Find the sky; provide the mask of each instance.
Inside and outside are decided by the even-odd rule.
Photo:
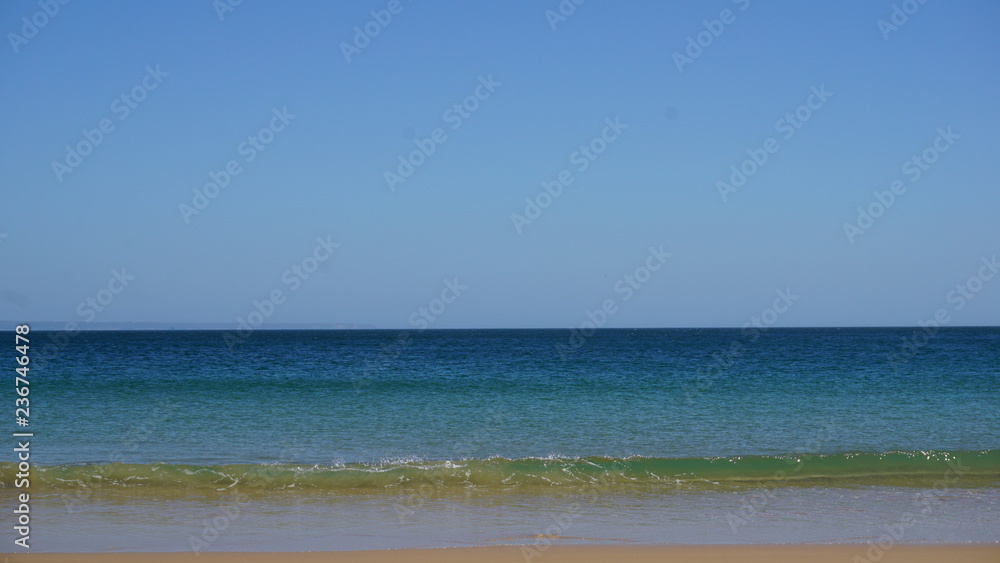
[[[745,0],[614,2],[595,0],[481,2],[386,0],[343,2],[180,1],[176,2],[4,0],[0,10],[0,266],[0,320],[75,323],[82,328],[108,322],[255,324],[350,323],[396,328],[736,327],[755,322],[770,326],[915,326],[933,319],[948,325],[1000,325],[1000,190],[996,154],[1000,141],[999,3],[973,0],[802,2]]]

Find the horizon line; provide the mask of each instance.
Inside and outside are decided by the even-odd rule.
[[[623,327],[598,327],[592,328],[575,326],[569,327],[453,327],[449,328],[385,327],[359,323],[274,323],[253,328],[253,331],[387,331],[413,332],[477,330],[557,330],[564,331],[601,330],[692,330],[711,329],[738,330],[752,328],[767,330],[774,329],[910,329],[933,328],[941,329],[978,328],[1000,328],[1000,325],[948,325],[929,327],[917,325],[842,325],[746,326],[645,326]],[[153,321],[134,321],[87,323],[88,327],[80,327],[72,322],[46,321],[22,322],[3,320],[0,324],[1,330],[12,330],[19,325],[27,325],[35,330],[45,332],[98,332],[121,331],[216,331],[239,330],[237,326],[230,323],[204,322],[191,322],[173,323]],[[43,325],[39,329],[34,325]]]

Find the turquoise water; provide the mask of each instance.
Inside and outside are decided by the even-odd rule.
[[[116,454],[130,463],[226,464],[277,461],[309,463],[348,463],[393,460],[505,457],[598,456],[700,457],[768,454],[1000,449],[1000,329],[945,329],[905,363],[891,361],[910,329],[772,329],[752,343],[737,330],[602,330],[564,360],[556,347],[568,341],[568,331],[434,331],[411,335],[403,346],[396,331],[258,332],[231,353],[219,332],[82,332],[54,360],[39,359],[33,382],[38,430],[44,432],[44,449],[37,454],[39,464],[106,463]],[[745,349],[725,368],[713,355],[741,341]]]
[[[561,330],[325,331],[257,331],[231,348],[217,331],[86,332],[70,337],[33,331],[32,410],[34,489],[41,499],[42,549],[189,549],[175,530],[167,541],[155,530],[191,528],[191,513],[213,513],[232,495],[251,495],[241,521],[202,549],[223,549],[238,537],[293,527],[353,529],[338,513],[364,514],[374,539],[364,541],[344,534],[300,542],[288,549],[333,549],[329,537],[339,537],[343,549],[397,546],[402,526],[418,525],[409,545],[453,545],[443,538],[460,535],[481,538],[517,536],[527,497],[555,506],[577,495],[591,508],[577,526],[639,541],[671,541],[672,533],[649,522],[671,521],[672,529],[715,530],[685,537],[694,542],[773,541],[844,541],[889,520],[929,490],[961,499],[930,515],[912,541],[996,541],[997,532],[953,524],[953,515],[996,515],[1000,479],[1000,328],[946,328],[927,339],[919,329],[772,329],[761,332],[724,329],[602,330],[587,336]],[[118,545],[111,536],[88,537],[68,515],[89,512],[136,527],[141,546]],[[834,509],[819,508],[779,534],[765,523],[808,496],[826,498]],[[843,511],[865,512],[844,497],[881,498],[882,507],[848,519]],[[309,523],[280,520],[281,508],[308,507]],[[696,519],[676,504],[682,494],[706,510]],[[5,489],[11,490],[13,464],[3,463],[0,472]],[[133,513],[155,507],[157,524]],[[455,521],[440,516],[458,511],[476,516]],[[779,491],[755,502],[755,491]],[[706,517],[719,527],[694,525]]]

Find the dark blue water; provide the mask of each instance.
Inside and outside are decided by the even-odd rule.
[[[862,451],[1000,449],[1000,328],[946,328],[927,340],[915,329],[772,329],[757,334],[725,329],[603,330],[575,341],[564,330],[324,331],[258,331],[231,350],[217,331],[88,332],[77,335],[53,357],[38,357],[32,373],[33,428],[39,435],[36,461],[42,464],[127,462],[216,463],[256,463],[277,460],[303,463],[366,462],[383,460],[550,456],[615,456],[688,457]],[[49,334],[35,332],[35,344],[49,341]]]

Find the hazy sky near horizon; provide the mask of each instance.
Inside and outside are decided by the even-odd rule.
[[[19,1],[0,3],[2,140],[0,155],[0,319],[20,321],[234,323],[256,311],[270,323],[326,322],[369,323],[381,328],[577,327],[592,317],[605,327],[738,326],[764,314],[777,326],[914,325],[943,311],[950,325],[1000,325],[1000,281],[993,258],[1000,254],[1000,188],[996,156],[1000,143],[999,3],[983,1],[860,1],[809,3],[785,1],[583,2],[278,2],[205,0],[168,3]]]

